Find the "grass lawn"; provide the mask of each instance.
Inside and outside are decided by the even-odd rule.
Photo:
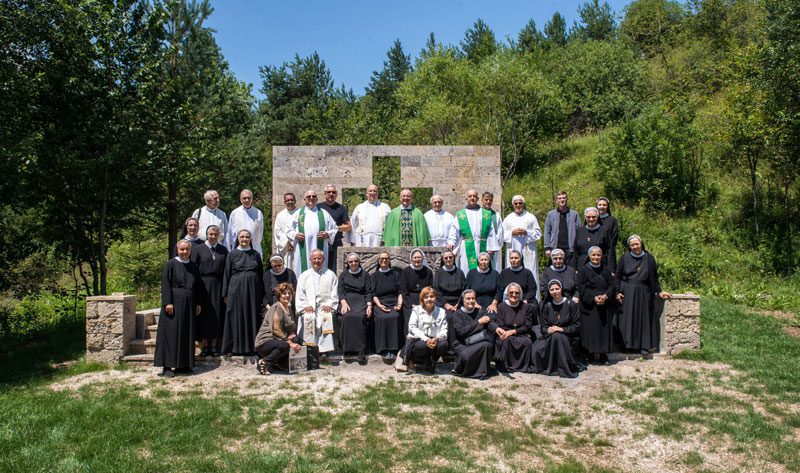
[[[385,376],[345,390],[342,374],[260,377],[254,376],[220,387],[197,382],[198,376],[167,381],[124,368],[93,374],[103,368],[81,362],[81,327],[63,326],[50,337],[14,349],[0,360],[0,471],[532,471],[577,472],[649,470],[682,471],[796,471],[800,469],[800,378],[796,374],[800,353],[800,341],[784,333],[784,322],[714,299],[703,300],[703,349],[676,360],[633,362],[609,368],[607,381],[591,370],[573,381],[524,374],[514,381],[497,378],[481,383],[445,376]],[[107,376],[105,381],[81,384],[81,376]],[[184,383],[182,390],[172,389],[176,380]],[[138,376],[142,383],[124,381]]]

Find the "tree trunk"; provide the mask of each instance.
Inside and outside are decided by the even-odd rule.
[[[175,247],[177,243],[177,236],[179,227],[178,222],[177,196],[178,192],[177,184],[171,175],[167,183],[168,193],[167,209],[168,225],[168,254],[169,258],[175,257]]]
[[[786,245],[786,276],[791,275],[793,270],[793,246],[792,239],[791,220],[790,212],[792,208],[790,201],[790,184],[787,179],[784,183],[784,211],[785,223],[786,239],[785,237]]]
[[[99,223],[98,248],[99,274],[100,276],[100,293],[104,295],[107,294],[107,277],[106,254],[106,227],[108,204],[108,194],[109,180],[108,171],[106,170],[103,177],[104,181],[102,202]]]
[[[751,157],[749,160],[750,176],[751,184],[753,213],[754,231],[754,247],[758,248],[760,241],[759,209],[757,181],[757,160]]]

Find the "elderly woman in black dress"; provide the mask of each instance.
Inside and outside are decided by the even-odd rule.
[[[476,293],[477,303],[476,308],[487,310],[487,313],[497,313],[497,306],[500,301],[495,299],[497,292],[499,281],[499,275],[497,271],[491,268],[491,257],[485,252],[481,252],[478,257],[478,267],[470,270],[467,275],[466,280],[466,288],[473,289]]]
[[[599,213],[599,223],[603,226],[607,228],[609,242],[608,257],[609,263],[611,266],[612,272],[616,272],[617,261],[616,252],[616,248],[618,241],[618,223],[616,218],[611,214],[610,203],[609,199],[605,197],[599,197],[596,202],[596,207]]]
[[[618,323],[623,342],[627,350],[639,350],[642,355],[647,355],[658,347],[660,339],[659,326],[654,313],[654,297],[665,299],[672,298],[671,294],[662,291],[659,282],[657,265],[653,256],[646,251],[642,239],[637,235],[633,235],[627,240],[628,252],[620,256],[615,281],[615,285],[617,289],[617,299],[621,304],[621,313]]]
[[[462,305],[460,309],[449,316],[448,327],[453,332],[452,350],[455,354],[455,361],[453,372],[459,376],[482,379],[488,376],[494,348],[494,333],[488,328],[492,318],[484,311],[477,308],[475,291],[471,289],[465,289],[461,295]]]
[[[251,234],[247,229],[241,229],[237,235],[237,247],[229,253],[226,262],[222,294],[225,299],[226,305],[225,327],[223,332],[222,349],[222,354],[251,355],[255,353],[254,340],[262,321],[263,291],[263,266],[260,254],[251,247]]]
[[[460,297],[462,292],[465,288],[466,283],[464,273],[455,266],[455,255],[453,251],[449,250],[445,250],[442,254],[442,266],[434,275],[433,287],[436,291],[438,296],[437,304],[442,307],[450,314],[457,311]]]
[[[548,288],[549,300],[543,304],[539,317],[539,321],[542,338],[534,343],[532,350],[532,359],[534,372],[549,375],[558,375],[562,377],[573,378],[578,376],[579,366],[574,355],[574,346],[580,330],[580,318],[577,304],[563,295],[561,282],[555,279],[548,282]]]
[[[522,265],[523,260],[521,252],[512,249],[508,254],[509,267],[503,269],[500,273],[498,281],[498,291],[495,298],[500,304],[505,298],[505,290],[511,282],[519,284],[523,291],[522,300],[531,303],[538,303],[538,287],[533,274],[531,270]],[[538,270],[536,267],[531,269]]]
[[[530,367],[533,327],[534,320],[538,320],[538,306],[521,300],[522,294],[522,287],[516,283],[510,283],[506,291],[508,299],[501,303],[497,309],[496,321],[491,322],[490,328],[496,333],[495,359],[498,370],[512,372],[530,372]]]
[[[427,266],[425,255],[421,249],[415,248],[409,253],[410,265],[403,269],[400,276],[400,290],[402,297],[404,322],[403,329],[404,334],[408,332],[408,326],[411,315],[412,307],[420,301],[420,294],[423,288],[432,286],[433,282],[433,273]]]
[[[220,229],[215,225],[211,225],[206,228],[207,239],[204,244],[193,246],[192,250],[191,259],[198,267],[202,279],[201,298],[202,312],[198,320],[196,338],[202,342],[201,356],[219,356],[219,341],[222,333],[225,310],[222,294],[223,279],[228,251],[224,245],[219,243]]]
[[[379,267],[372,275],[374,285],[373,306],[374,340],[376,352],[381,355],[386,363],[395,362],[395,355],[402,346],[404,338],[402,313],[403,297],[400,291],[400,272],[391,266],[391,259],[388,252],[383,252],[378,255]]]
[[[286,267],[285,262],[282,256],[278,254],[275,254],[270,257],[270,269],[264,273],[263,277],[264,289],[264,295],[263,304],[266,310],[273,304],[278,302],[279,296],[276,291],[277,286],[284,283],[290,284],[292,288],[296,291],[297,283],[297,279],[296,275],[292,269]]]
[[[355,355],[360,364],[366,364],[367,338],[373,310],[373,303],[374,287],[372,278],[361,266],[360,257],[355,253],[349,253],[346,258],[347,267],[339,276],[338,287],[340,327],[340,342],[345,361],[351,361]]]
[[[599,247],[602,251],[603,256],[602,261],[602,265],[609,265],[608,254],[610,243],[608,232],[608,228],[599,224],[599,211],[594,207],[589,207],[584,210],[584,226],[579,227],[576,232],[572,266],[578,269],[585,265],[588,260],[588,249],[594,246]]]
[[[550,296],[548,288],[549,281],[554,280],[558,280],[561,284],[562,294],[571,300],[575,293],[575,277],[576,273],[574,268],[566,264],[564,251],[560,249],[552,249],[550,256],[551,264],[544,269],[540,277],[540,287],[541,299],[544,303],[550,300]]]
[[[599,364],[608,363],[607,353],[611,352],[613,348],[613,324],[611,307],[614,295],[614,288],[612,275],[609,266],[602,264],[602,250],[596,246],[592,246],[588,251],[588,262],[578,269],[576,280],[576,290],[580,296],[580,311],[581,315],[580,328],[581,342],[586,351],[593,356],[589,361]]]
[[[156,347],[154,359],[154,366],[163,368],[162,377],[174,377],[175,373],[190,373],[194,365],[195,342],[194,337],[194,318],[201,313],[200,297],[201,287],[201,277],[196,265],[190,260],[192,244],[188,241],[182,240],[177,243],[177,256],[166,263],[162,272],[162,301],[156,338]]]

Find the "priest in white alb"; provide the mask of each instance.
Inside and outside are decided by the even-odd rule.
[[[237,241],[238,233],[242,230],[248,230],[251,235],[251,247],[259,253],[263,258],[263,251],[261,245],[263,236],[264,220],[262,212],[253,205],[253,193],[250,189],[245,189],[240,192],[240,201],[242,205],[231,211],[228,221],[228,230],[225,242],[230,252],[237,247]]]
[[[514,195],[512,199],[513,212],[506,216],[503,222],[503,229],[507,256],[511,250],[519,251],[522,255],[522,261],[523,267],[529,269],[533,274],[537,287],[539,287],[539,273],[537,253],[537,241],[541,238],[542,233],[536,216],[525,210],[525,199],[520,195]],[[506,267],[509,262],[506,258]]]
[[[334,333],[333,318],[338,307],[338,279],[333,271],[329,270],[324,263],[326,251],[314,249],[311,252],[311,268],[303,272],[298,279],[295,303],[297,313],[298,333],[305,343],[315,343],[319,348],[320,354],[334,351]]]
[[[298,211],[296,204],[296,196],[292,193],[286,193],[283,198],[285,207],[277,215],[273,227],[273,254],[279,254],[284,260],[286,267],[293,267],[295,251],[294,243],[288,240],[287,232],[289,225]]]
[[[379,189],[377,185],[372,184],[368,186],[366,194],[367,200],[356,206],[350,219],[352,227],[350,236],[352,244],[356,246],[373,247],[379,247],[381,244],[384,225],[386,218],[391,211],[390,207],[378,199]]]
[[[440,195],[436,194],[431,197],[430,202],[433,208],[424,214],[427,223],[430,236],[429,246],[440,247],[447,247],[451,229],[455,223],[455,219],[453,215],[443,209],[443,199]]]
[[[503,220],[499,212],[492,209],[493,201],[493,193],[486,191],[481,195],[481,204],[484,209],[490,212],[495,235],[496,245],[498,249],[502,248],[504,240],[502,221]],[[502,251],[498,251],[495,252],[487,251],[491,259],[491,268],[499,272],[503,269],[502,260]]]
[[[495,252],[500,250],[495,234],[491,212],[478,206],[478,192],[471,188],[466,195],[466,207],[457,212],[454,223],[451,227],[448,247],[454,250],[457,255],[459,267],[465,275],[472,269],[477,268],[477,256],[483,252]]]
[[[301,274],[311,267],[311,253],[315,248],[324,251],[325,265],[327,267],[328,246],[333,244],[338,228],[332,217],[317,205],[318,198],[316,192],[308,189],[304,195],[305,204],[295,215],[289,224],[286,232],[288,240],[295,248],[295,255],[292,268],[297,275]]]

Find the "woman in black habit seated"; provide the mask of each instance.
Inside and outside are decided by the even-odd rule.
[[[495,299],[498,303],[504,301],[504,292],[511,282],[519,284],[522,290],[522,295],[521,299],[529,303],[538,304],[537,297],[538,288],[532,272],[528,268],[524,268],[522,264],[522,254],[516,250],[511,250],[508,254],[509,267],[502,270],[499,276],[498,285],[498,290]],[[538,270],[536,267],[532,269]]]
[[[538,320],[538,306],[521,300],[522,290],[518,283],[510,283],[506,291],[508,299],[500,304],[497,309],[496,321],[491,322],[490,328],[496,333],[495,360],[498,371],[519,372],[530,372],[533,320]]]
[[[611,352],[613,348],[613,326],[611,306],[613,302],[614,291],[613,280],[610,269],[607,265],[602,264],[602,250],[596,246],[592,246],[588,251],[588,262],[578,269],[576,280],[576,290],[580,296],[580,330],[581,342],[585,350],[592,355],[590,362],[601,364],[608,363],[607,353]]]
[[[403,331],[403,322],[401,316],[403,297],[400,293],[400,272],[392,267],[389,252],[383,252],[379,254],[379,268],[372,276],[374,285],[373,306],[374,339],[376,352],[381,355],[386,363],[395,362],[395,355],[400,349],[405,338]]]
[[[338,287],[340,327],[340,339],[341,347],[345,360],[350,361],[356,356],[360,364],[366,364],[367,336],[372,314],[372,301],[374,293],[374,288],[371,276],[362,268],[359,256],[355,253],[349,253],[346,258],[347,267],[339,276]]]
[[[456,312],[461,294],[464,289],[466,284],[465,277],[462,271],[455,266],[455,254],[450,250],[445,250],[442,254],[442,266],[434,275],[433,287],[437,293],[437,304],[445,309],[448,313],[452,313]]]
[[[486,310],[489,313],[496,313],[499,300],[494,300],[497,293],[499,276],[498,272],[490,267],[491,257],[485,252],[481,252],[478,257],[478,267],[469,271],[466,278],[466,287],[475,291],[477,300],[477,308]]]
[[[286,267],[283,257],[278,254],[273,254],[269,261],[270,265],[270,269],[264,273],[263,277],[264,289],[264,296],[263,303],[264,307],[268,309],[271,305],[278,302],[279,296],[276,292],[276,288],[283,283],[290,284],[294,291],[296,291],[297,283],[297,278],[293,270]]]
[[[574,346],[580,330],[580,318],[577,304],[562,294],[561,282],[557,280],[551,280],[548,284],[549,300],[543,304],[539,317],[541,333],[543,338],[534,342],[532,350],[532,359],[534,372],[549,375],[557,374],[561,377],[573,378],[578,376],[579,366],[575,359],[574,352]]]
[[[249,230],[243,229],[237,233],[237,248],[230,252],[227,258],[222,293],[226,303],[226,314],[222,345],[222,354],[251,355],[255,353],[254,340],[262,321],[263,287],[263,267],[260,254],[251,248],[251,236]]]
[[[220,232],[219,226],[211,225],[206,229],[207,239],[204,244],[193,247],[191,259],[198,267],[202,279],[201,296],[202,313],[198,319],[196,338],[202,342],[201,356],[219,356],[221,334],[223,326],[223,319],[225,315],[225,306],[222,295],[223,280],[226,260],[228,252],[224,245],[218,243]]]
[[[494,335],[489,328],[491,320],[484,310],[477,309],[475,290],[467,289],[461,293],[462,307],[457,311],[449,316],[448,328],[453,332],[452,350],[456,356],[453,371],[458,376],[482,379],[489,375],[490,363],[493,357]]]
[[[611,214],[609,198],[601,197],[597,199],[596,204],[599,214],[599,223],[603,226],[607,228],[609,242],[608,257],[609,264],[611,265],[612,272],[616,272],[617,263],[616,248],[618,241],[618,223],[616,218]]]
[[[301,346],[297,343],[296,330],[296,325],[292,316],[291,305],[294,294],[294,289],[289,283],[281,283],[275,288],[275,292],[278,296],[278,301],[268,309],[255,339],[255,349],[259,356],[257,367],[260,374],[269,375],[271,370],[281,368],[288,369],[288,357],[291,349],[299,353]]]
[[[647,355],[659,346],[659,326],[654,313],[653,296],[668,300],[672,295],[662,291],[659,282],[657,265],[653,256],[646,251],[642,239],[637,235],[632,235],[628,240],[628,252],[622,255],[617,266],[615,285],[618,292],[617,299],[621,304],[621,314],[618,322],[623,341],[627,350],[639,350],[642,355]]]
[[[578,269],[585,265],[588,259],[588,251],[590,247],[597,246],[602,250],[603,257],[602,264],[608,266],[609,262],[607,254],[609,250],[610,243],[608,235],[608,228],[599,224],[598,210],[594,207],[587,207],[584,212],[584,226],[578,228],[576,232],[572,266]]]
[[[411,264],[402,270],[400,278],[400,291],[402,295],[403,311],[403,332],[405,335],[408,331],[408,326],[413,305],[420,302],[419,297],[422,289],[433,285],[433,272],[427,267],[424,253],[418,247],[410,251],[409,259]]]
[[[575,293],[575,277],[576,273],[574,268],[566,264],[564,251],[560,249],[552,249],[550,256],[551,264],[545,268],[540,277],[540,291],[543,303],[550,300],[550,296],[547,285],[550,280],[557,280],[561,283],[562,289],[562,294],[570,300]]]
[[[162,272],[162,301],[156,338],[156,347],[153,366],[163,367],[162,377],[174,377],[175,373],[190,373],[194,365],[195,342],[194,337],[194,318],[201,313],[200,297],[201,285],[201,277],[196,265],[190,260],[192,244],[188,241],[182,240],[177,243],[177,256],[166,263]]]

